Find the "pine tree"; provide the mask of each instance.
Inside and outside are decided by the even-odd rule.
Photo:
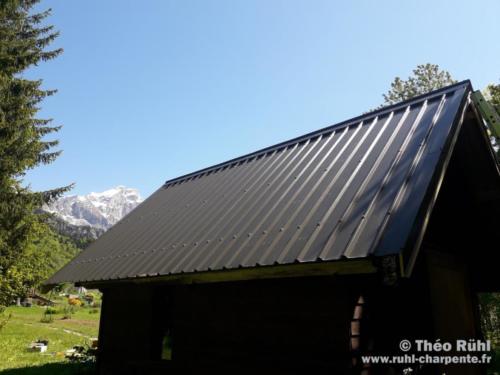
[[[37,117],[39,106],[46,97],[53,95],[57,91],[42,89],[42,80],[30,80],[23,78],[23,73],[28,69],[42,62],[50,60],[62,53],[62,49],[45,50],[57,38],[58,34],[51,25],[44,25],[43,21],[50,15],[50,9],[40,13],[31,13],[32,8],[40,0],[0,0],[0,303],[9,303],[18,291],[11,289],[10,271],[22,257],[29,242],[35,236],[38,218],[34,212],[37,208],[66,192],[71,186],[40,192],[35,192],[23,185],[23,177],[28,170],[44,164],[49,164],[57,158],[61,151],[51,151],[58,144],[58,140],[46,140],[46,136],[59,130],[61,126],[51,126],[52,119],[42,119]]]
[[[486,99],[492,106],[495,111],[500,115],[500,84],[489,84],[484,91],[484,95]],[[496,152],[497,160],[500,161],[500,140],[492,135],[490,138]]]
[[[500,115],[500,84],[490,84],[486,87],[485,92],[485,96],[490,103]]]
[[[456,82],[448,71],[440,70],[439,65],[427,63],[428,64],[419,65],[413,70],[413,74],[406,81],[397,76],[391,84],[391,88],[387,93],[383,95],[386,104],[392,104],[409,99],[420,94],[424,94],[436,89],[447,86]]]

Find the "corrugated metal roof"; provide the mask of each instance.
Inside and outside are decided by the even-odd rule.
[[[471,87],[470,82],[465,81],[397,105],[391,106],[245,156],[169,181],[50,279],[47,283],[97,281],[272,265],[336,260],[342,258],[356,258],[400,252],[406,245],[427,191],[431,188],[431,180],[448,140]]]

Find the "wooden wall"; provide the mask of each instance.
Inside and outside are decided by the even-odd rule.
[[[349,347],[349,330],[355,302],[360,293],[351,284],[330,278],[322,279],[302,279],[261,281],[229,284],[188,286],[176,288],[174,296],[174,360],[202,369],[207,366],[221,367],[221,363],[230,368],[248,368],[249,372],[256,368],[271,368],[276,371],[295,371],[299,369],[310,369],[317,373],[330,373],[334,369],[347,368],[350,360]]]
[[[100,374],[148,373],[143,366],[149,367],[149,373],[162,373],[166,369],[180,373],[205,373],[210,369],[223,373],[254,373],[259,369],[272,369],[274,374],[315,373],[341,374],[349,368],[351,361],[349,341],[351,321],[354,307],[363,284],[367,284],[363,277],[327,277],[292,279],[282,279],[197,285],[111,288],[104,290],[104,302],[100,337],[101,343]],[[173,343],[173,357],[170,363],[159,364],[158,333],[169,319],[172,331]],[[133,370],[136,363],[140,363],[141,370]],[[164,303],[165,295],[170,302]]]
[[[98,364],[102,374],[128,374],[130,370],[130,363],[148,361],[151,357],[151,332],[154,331],[152,318],[152,289],[128,285],[124,287],[114,288],[104,290],[99,336],[99,348],[100,354]]]
[[[365,297],[368,315],[362,325],[363,332],[362,345],[367,353],[390,355],[402,354],[398,345],[401,339],[444,339],[477,337],[476,320],[466,269],[458,260],[439,257],[433,249],[422,253],[411,279],[401,280],[395,285],[382,285],[380,276],[349,276],[311,277],[189,285],[126,285],[105,289],[100,337],[100,375],[155,374],[194,374],[207,373],[230,374],[255,374],[260,372],[277,374],[360,374],[360,368],[352,369],[352,355],[350,348],[350,329],[355,305],[361,295]],[[172,361],[160,361],[161,334],[168,326],[171,332],[173,343]],[[397,374],[406,366],[373,366],[365,374]],[[447,374],[480,374],[482,369],[460,367],[445,370]],[[438,366],[426,366],[425,374],[443,374],[443,369]]]

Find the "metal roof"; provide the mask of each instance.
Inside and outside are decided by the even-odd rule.
[[[169,181],[52,277],[46,284],[65,282],[89,282],[286,264],[329,261],[397,253],[405,249],[418,221],[419,214],[429,190],[438,189],[432,181],[443,155],[451,151],[450,140],[454,135],[471,86],[468,80],[399,104],[393,105],[227,162]]]

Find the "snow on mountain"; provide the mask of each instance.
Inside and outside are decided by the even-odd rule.
[[[103,229],[108,229],[143,201],[137,189],[129,188],[122,186],[118,186],[100,193],[92,193],[80,196],[76,195],[64,196],[44,209],[47,211],[54,213],[65,221],[73,225],[82,226],[90,226]]]

